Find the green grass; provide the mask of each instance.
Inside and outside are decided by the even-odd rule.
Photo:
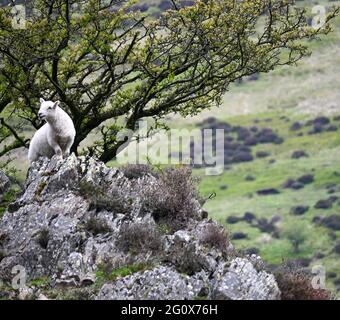
[[[51,279],[48,277],[43,277],[39,278],[33,279],[29,282],[29,286],[40,287],[44,287],[48,286],[51,282]]]
[[[99,266],[98,270],[96,273],[96,281],[95,286],[99,288],[100,287],[106,282],[109,281],[113,281],[120,277],[124,277],[140,271],[144,271],[151,268],[151,266],[147,264],[143,263],[135,263],[137,264],[133,264],[117,268],[109,272],[106,271],[104,266]]]
[[[340,161],[340,137],[339,132],[326,132],[314,135],[306,135],[308,128],[303,128],[304,136],[298,137],[296,132],[292,132],[288,129],[294,121],[301,120],[299,116],[291,118],[289,122],[281,120],[282,112],[275,114],[269,113],[239,116],[229,118],[228,122],[245,126],[253,125],[253,120],[271,118],[271,122],[259,122],[258,126],[269,126],[275,128],[279,135],[286,139],[282,145],[259,145],[253,150],[265,150],[271,153],[270,157],[263,159],[257,159],[251,162],[232,165],[230,169],[218,176],[205,176],[203,170],[196,170],[195,174],[201,177],[200,191],[204,196],[216,191],[217,196],[206,203],[205,208],[209,213],[210,217],[226,225],[230,232],[244,232],[248,235],[248,239],[236,240],[232,242],[240,249],[254,247],[258,248],[263,259],[270,264],[279,264],[283,259],[312,258],[318,252],[327,253],[327,258],[322,261],[327,271],[334,270],[340,271],[340,262],[335,255],[331,253],[335,241],[331,239],[328,229],[319,226],[312,222],[313,218],[318,215],[325,216],[339,213],[340,206],[338,202],[329,210],[314,209],[316,201],[330,197],[325,187],[329,184],[335,184],[340,185]],[[279,229],[282,234],[279,239],[266,236],[254,227],[245,222],[230,225],[226,224],[226,218],[231,215],[242,217],[247,211],[255,214],[257,218],[270,218],[275,215],[280,215]],[[294,253],[291,243],[284,236],[284,231],[293,227],[297,223],[304,224],[307,234],[305,242],[302,244],[298,253]],[[315,181],[299,190],[283,189],[282,184],[289,178],[295,179],[304,174],[313,174]],[[309,212],[300,217],[292,216],[289,212],[292,207],[298,205],[310,206]],[[277,188],[281,194],[268,196],[257,196],[256,191],[266,188]],[[308,153],[309,157],[296,160],[291,158],[292,151],[302,149]],[[245,181],[247,174],[255,177],[255,181]],[[220,185],[228,185],[227,190],[220,190]],[[275,163],[269,164],[269,159],[276,159]],[[340,197],[339,187],[336,195]],[[331,282],[328,282],[329,287],[333,287]]]

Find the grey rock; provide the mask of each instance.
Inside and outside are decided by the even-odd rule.
[[[143,272],[139,272],[132,275],[117,280],[111,284],[105,284],[100,291],[96,299],[99,300],[120,300],[124,299],[133,300],[163,300],[186,299],[192,299],[199,294],[204,287],[208,285],[208,278],[207,274],[203,272],[191,277],[181,274],[180,274],[173,268],[165,266],[161,266],[152,270],[148,270]]]
[[[210,297],[210,298],[215,299],[246,300],[273,300],[280,299],[280,292],[274,276],[264,271],[257,271],[256,269],[250,260],[242,258],[235,258],[227,269],[225,265],[220,265],[216,271],[214,276],[215,280]]]
[[[25,287],[26,288],[19,288],[18,291],[18,299],[21,300],[28,300],[32,297],[34,293],[33,289]]]

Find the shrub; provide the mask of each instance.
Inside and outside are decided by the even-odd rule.
[[[265,151],[260,151],[256,152],[256,157],[259,158],[264,158],[270,156],[270,153]]]
[[[298,178],[297,181],[304,184],[309,184],[313,182],[314,182],[314,176],[311,174],[308,174],[304,175]]]
[[[319,209],[328,209],[332,207],[333,203],[332,199],[328,198],[329,199],[323,199],[318,201],[314,206],[314,208]]]
[[[97,212],[102,210],[106,210],[121,213],[125,213],[129,212],[132,203],[132,199],[128,199],[126,196],[127,193],[122,186],[114,185],[95,185],[81,180],[80,185],[80,194],[85,197],[90,201],[90,209],[95,209]]]
[[[258,142],[261,143],[268,143],[281,144],[283,141],[283,139],[273,132],[273,130],[269,128],[264,128],[260,130],[255,136],[256,137]]]
[[[244,127],[235,127],[235,131],[237,132],[237,140],[239,141],[243,141],[247,140],[250,136],[251,134],[249,130],[250,129],[248,129]]]
[[[218,123],[220,121],[217,118],[213,117],[209,117],[205,119],[198,125],[203,126],[210,125]]]
[[[280,270],[275,272],[275,276],[281,293],[281,299],[284,300],[330,300],[333,298],[330,292],[326,290],[322,289],[314,289],[312,285],[312,275],[303,270],[291,265],[289,266],[285,264],[279,269]]]
[[[308,155],[305,151],[301,150],[297,150],[293,152],[291,158],[294,159],[298,159],[304,157],[308,157]]]
[[[320,126],[329,124],[330,123],[330,119],[326,117],[322,116],[320,117],[318,117],[313,120],[313,124],[316,125],[320,125]]]
[[[286,180],[282,186],[284,188],[289,188],[295,190],[301,189],[304,188],[304,184],[301,182],[294,180],[290,178],[287,180]]]
[[[229,237],[225,230],[212,223],[207,226],[200,237],[200,241],[202,244],[206,244],[212,247],[215,247],[219,249],[225,253],[229,244]]]
[[[146,175],[155,176],[157,176],[157,174],[153,169],[151,166],[143,164],[130,164],[121,168],[121,170],[125,176],[126,177],[129,179],[137,179]]]
[[[232,236],[232,240],[238,240],[245,239],[247,238],[247,234],[242,232],[235,232],[237,233],[233,233]]]
[[[257,145],[258,142],[256,138],[254,137],[250,137],[246,139],[244,143],[246,146],[253,146]]]
[[[257,194],[261,196],[271,195],[275,195],[280,193],[277,189],[271,188],[267,188],[269,189],[265,189],[259,190],[258,189]]]
[[[283,234],[290,242],[293,248],[294,253],[298,253],[299,251],[300,246],[304,243],[307,237],[306,229],[305,228],[304,224],[296,224],[296,223],[284,231]]]
[[[192,275],[197,272],[201,271],[204,267],[205,265],[204,258],[202,261],[202,257],[196,252],[196,248],[194,244],[195,243],[189,243],[188,245],[177,249],[178,253],[176,255],[172,255],[172,262],[175,266],[178,272],[183,273],[190,275]]]
[[[256,226],[261,232],[272,233],[276,231],[276,229],[275,225],[272,221],[268,221],[268,219],[266,218],[261,218],[257,220],[257,222]]]
[[[85,227],[85,229],[89,232],[93,234],[95,236],[99,234],[103,234],[107,233],[112,232],[111,228],[110,228],[105,220],[99,218],[93,217],[92,217],[86,222]]]
[[[253,157],[251,153],[244,151],[237,151],[239,152],[235,152],[234,156],[232,157],[231,161],[235,163],[242,162],[246,162],[253,161],[254,158]]]
[[[325,127],[319,124],[315,124],[314,127],[307,133],[310,135],[322,133],[325,129]]]
[[[294,206],[296,207],[292,207],[290,211],[290,214],[295,215],[302,215],[308,211],[309,210],[309,206]]]
[[[328,277],[333,279],[337,277],[337,273],[335,272],[327,272],[327,277]]]
[[[289,261],[289,264],[295,266],[301,267],[302,268],[306,268],[311,264],[312,260],[311,258],[296,258],[298,259],[293,259]]]
[[[40,246],[44,249],[46,249],[47,248],[50,237],[49,231],[46,227],[39,232],[38,240],[37,240]]]
[[[334,202],[336,202],[339,198],[336,196],[330,196],[329,198],[324,200],[320,200],[316,203],[314,207],[317,209],[328,209],[332,207]]]
[[[0,246],[2,246],[9,240],[9,236],[5,233],[1,233],[0,236]]]
[[[258,255],[260,251],[259,249],[255,247],[252,247],[244,250],[244,254],[252,256],[250,255]]]
[[[145,212],[151,212],[154,218],[157,223],[166,223],[174,230],[178,230],[186,225],[190,218],[198,218],[198,203],[201,199],[198,194],[196,186],[197,186],[197,179],[192,177],[190,168],[182,166],[177,168],[169,168],[160,173],[159,179],[149,186],[146,186],[143,195],[143,207]]]
[[[326,131],[331,132],[337,131],[338,129],[338,127],[334,125],[331,125],[326,127]]]
[[[226,219],[226,222],[229,224],[233,224],[237,223],[243,219],[241,218],[236,216],[230,215],[232,216],[228,216]]]
[[[283,183],[282,187],[285,188],[291,188],[296,181],[290,178],[288,179]]]
[[[127,224],[123,224],[120,229],[119,236],[117,240],[117,246],[125,252],[137,253],[150,251],[155,252],[161,250],[162,244],[161,236],[160,232],[156,228],[156,227],[149,223],[145,223],[137,222],[138,223]]]
[[[298,190],[304,188],[304,184],[300,182],[296,181],[292,183],[291,188],[292,189],[294,190]]]
[[[244,217],[243,215],[243,220],[249,223],[251,223],[255,218],[256,220],[256,217],[253,213],[249,212],[245,212]]]
[[[323,259],[326,255],[322,252],[317,252],[314,257],[317,259]]]
[[[319,222],[326,227],[330,229],[336,230],[340,230],[340,216],[336,215],[330,215],[332,216],[321,218],[318,220],[313,221],[317,223]]]
[[[294,122],[290,128],[291,131],[296,131],[301,129],[302,127],[301,123],[299,122]]]
[[[254,176],[248,175],[245,177],[245,181],[255,181],[256,179]]]

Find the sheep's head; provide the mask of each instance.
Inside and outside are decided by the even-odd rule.
[[[60,102],[58,101],[54,102],[50,101],[46,101],[42,98],[41,97],[40,102],[41,105],[38,114],[39,118],[43,120],[50,121],[54,119],[55,119],[56,110],[59,105]]]

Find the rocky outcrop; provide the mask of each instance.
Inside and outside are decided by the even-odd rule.
[[[29,171],[24,194],[10,205],[0,223],[0,279],[6,284],[11,283],[13,266],[24,266],[27,275],[26,288],[30,294],[25,298],[57,298],[51,292],[60,288],[76,289],[85,292],[88,299],[193,299],[197,297],[209,299],[280,299],[280,292],[273,276],[265,271],[260,258],[255,256],[239,256],[230,243],[222,226],[204,217],[206,213],[202,210],[199,199],[186,181],[174,181],[184,174],[157,174],[151,170],[127,171],[110,168],[92,159],[72,155],[65,160],[56,158],[41,160],[33,164]],[[36,288],[37,279],[44,279],[48,285],[43,292]],[[22,297],[22,289],[19,295],[10,296],[14,298]]]

